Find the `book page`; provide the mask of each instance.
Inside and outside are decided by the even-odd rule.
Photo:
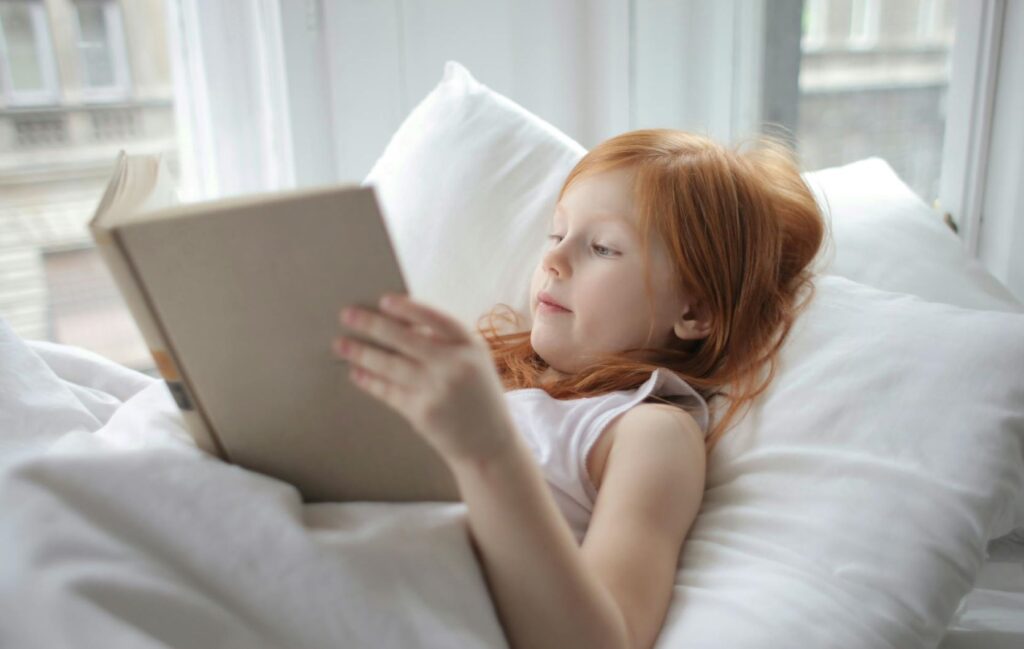
[[[164,158],[163,154],[127,154],[122,150],[119,154],[113,173],[93,219],[95,223],[109,226],[114,224],[144,219],[146,213],[179,204],[176,185]]]

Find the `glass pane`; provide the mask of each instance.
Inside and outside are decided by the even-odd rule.
[[[84,72],[84,82],[87,87],[100,88],[112,86],[116,84],[110,40],[104,16],[104,4],[96,3],[81,3],[76,6],[78,14],[80,29],[79,49],[81,53]]]
[[[804,4],[799,110],[797,137],[805,169],[817,169],[839,165],[871,156],[883,157],[903,180],[930,205],[937,197],[945,122],[945,110],[950,68],[950,53],[954,32],[954,0],[806,0]]]
[[[78,346],[102,352],[106,356],[132,368],[146,369],[153,363],[146,347],[139,343],[136,326],[128,311],[112,291],[107,269],[93,248],[67,251],[55,251],[44,254],[43,262],[49,306],[50,338],[59,341],[69,341]]]
[[[38,91],[44,89],[44,80],[30,13],[31,8],[27,3],[0,3],[0,16],[8,59],[8,68],[14,91]]]
[[[23,339],[42,339],[89,349],[119,363],[157,375],[151,356],[113,281],[95,249],[87,227],[109,178],[118,148],[134,154],[163,153],[174,176],[179,173],[179,143],[176,135],[173,87],[164,0],[120,4],[132,33],[125,40],[129,58],[142,62],[149,73],[140,82],[141,101],[130,95],[115,106],[75,102],[77,88],[59,88],[66,101],[46,108],[23,107],[15,111],[0,111],[0,136],[0,315]],[[75,53],[97,52],[96,65],[86,66],[90,81],[110,81],[108,30],[101,3],[83,2],[75,5],[80,12],[69,16],[79,21],[81,40],[73,23],[52,33],[55,51]],[[7,22],[8,15],[26,14],[25,7],[43,13],[44,2],[2,3],[5,33],[14,22]],[[69,82],[69,77],[57,77],[58,84]],[[91,51],[82,47],[91,43],[97,45]]]

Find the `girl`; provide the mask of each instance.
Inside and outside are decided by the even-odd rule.
[[[502,335],[494,324],[497,306],[472,334],[451,316],[401,295],[383,296],[378,310],[342,309],[342,322],[381,346],[342,336],[335,340],[335,352],[354,363],[350,375],[358,385],[405,416],[450,465],[467,507],[470,537],[511,647],[648,648],[655,643],[667,613],[681,547],[702,502],[706,457],[743,405],[762,393],[774,375],[775,357],[801,307],[796,294],[812,286],[810,266],[824,238],[824,221],[788,150],[767,139],[751,150],[727,149],[703,137],[668,129],[631,131],[605,141],[584,156],[568,175],[557,201],[547,245],[530,285],[532,326],[525,330],[509,307],[502,317],[513,329]],[[729,410],[712,428],[707,400],[731,385]]]

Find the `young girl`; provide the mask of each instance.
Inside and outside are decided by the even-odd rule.
[[[470,535],[511,648],[647,648],[655,644],[669,606],[681,548],[702,502],[706,457],[741,408],[759,395],[773,378],[776,355],[801,307],[796,295],[812,285],[810,265],[824,240],[824,221],[788,150],[767,139],[751,150],[727,149],[703,137],[668,129],[628,131],[601,143],[578,162],[562,186],[551,224],[549,242],[531,279],[530,328],[522,328],[514,312],[503,316],[513,332],[501,335],[493,322],[497,307],[473,334],[449,315],[400,295],[383,296],[379,310],[342,309],[342,322],[382,346],[340,336],[334,351],[354,364],[350,375],[358,385],[402,414],[450,465],[467,507]],[[713,427],[707,399],[727,393],[731,406]]]

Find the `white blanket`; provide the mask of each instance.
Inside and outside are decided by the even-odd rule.
[[[0,317],[0,647],[24,648],[277,647],[507,647],[468,536],[464,504],[357,503],[305,505],[289,484],[212,459],[194,448],[164,383],[74,347],[18,339]],[[795,638],[825,637],[836,628],[837,616],[799,615],[799,611],[835,610],[845,599],[838,582],[794,571],[771,554],[764,561],[779,564],[777,572],[752,579],[752,552],[731,552],[717,567],[706,558],[717,538],[730,533],[719,519],[700,528],[676,579],[675,592],[659,647],[717,647],[722,628],[713,621],[731,618],[739,629],[757,629],[749,620],[764,621],[765,629],[788,614],[794,619],[774,636]],[[814,583],[825,583],[836,602],[823,606]],[[771,589],[786,596],[772,599],[749,594]],[[759,635],[743,646],[764,646]],[[949,648],[967,646],[958,635]]]
[[[0,321],[0,647],[133,647],[235,647],[249,649],[264,647],[507,647],[468,536],[465,506],[460,503],[361,503],[304,505],[291,485],[209,458],[193,446],[164,383],[73,347],[20,339]]]

